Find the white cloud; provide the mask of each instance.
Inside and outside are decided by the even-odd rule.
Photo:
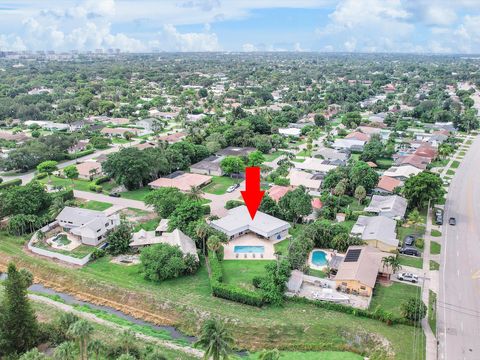
[[[250,43],[246,43],[242,45],[242,50],[245,52],[253,52],[258,51],[258,48],[254,45]]]
[[[163,30],[159,35],[158,44],[163,47],[162,50],[185,51],[217,51],[221,49],[219,44],[217,35],[215,33],[211,33],[207,31],[202,33],[196,33],[192,32],[188,33],[180,33],[172,24],[164,25]]]

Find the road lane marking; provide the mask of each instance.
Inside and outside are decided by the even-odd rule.
[[[457,269],[457,276],[459,279],[460,275],[460,271],[461,270]]]

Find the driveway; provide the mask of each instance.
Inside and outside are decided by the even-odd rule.
[[[114,205],[117,211],[123,208],[134,208],[147,211],[154,211],[142,201],[141,201],[122,198],[118,198],[109,196],[102,194],[82,191],[74,190],[74,196],[81,199],[88,200],[93,200],[103,202],[110,203]]]
[[[211,200],[211,203],[207,204],[211,207],[211,214],[217,216],[222,217],[226,215],[228,210],[225,207],[226,202],[230,200],[239,200],[243,201],[240,191],[245,190],[245,181],[242,181],[239,188],[234,191],[230,193],[226,193],[222,195],[217,195],[208,193],[204,193],[203,198]]]

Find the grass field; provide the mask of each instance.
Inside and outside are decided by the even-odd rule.
[[[458,168],[460,166],[460,162],[456,160],[454,160],[451,165],[451,168],[454,169]]]
[[[441,244],[437,243],[439,242],[431,241],[430,253],[433,255],[435,255],[440,254],[441,250]]]
[[[223,176],[213,176],[210,184],[206,185],[203,189],[204,192],[212,194],[219,195],[225,194],[227,189],[232,185],[238,182],[238,181],[229,177]]]
[[[71,291],[92,294],[118,303],[137,307],[143,311],[149,311],[158,314],[168,314],[182,331],[191,334],[197,334],[199,323],[210,315],[225,319],[236,325],[231,329],[239,347],[251,350],[258,350],[264,348],[278,348],[296,350],[307,348],[311,350],[353,351],[368,354],[374,338],[382,339],[391,346],[395,359],[405,360],[424,356],[424,350],[422,346],[417,347],[417,353],[413,354],[414,328],[406,325],[388,326],[382,322],[321,308],[308,304],[302,304],[287,301],[283,307],[266,306],[261,309],[217,298],[211,296],[211,290],[206,267],[202,266],[196,274],[158,283],[145,280],[141,273],[140,265],[126,266],[109,263],[109,257],[100,259],[82,268],[70,268],[42,258],[31,256],[21,250],[27,238],[13,237],[3,232],[0,235],[0,264],[4,265],[13,257],[20,267],[26,267],[33,271],[37,279],[47,279],[62,286]],[[266,261],[238,263],[225,261],[225,274],[227,282],[248,284],[255,274],[261,274]],[[252,268],[245,269],[250,263]]]
[[[43,183],[48,184],[52,186],[62,186],[66,188],[71,188],[72,186],[72,180],[60,178],[55,176],[51,176],[51,180],[47,177],[40,180],[39,181]],[[90,187],[91,182],[86,180],[76,179],[78,180],[73,180],[73,187],[77,190],[84,191],[89,191],[90,193],[89,185]]]
[[[287,255],[288,251],[289,243],[290,245],[290,241],[289,239],[285,239],[280,242],[276,243],[274,246],[276,252],[281,252],[282,255]]]
[[[254,290],[252,283],[253,278],[259,276],[263,276],[265,273],[265,266],[269,263],[274,262],[269,260],[226,260],[222,262],[223,273],[224,275],[224,282],[229,284],[233,284],[247,289]]]
[[[389,311],[396,315],[400,315],[401,311],[401,306],[403,302],[411,297],[418,297],[421,291],[421,287],[402,283],[394,282],[390,286],[376,285],[370,306],[370,310],[375,310],[379,306],[384,310]]]
[[[448,169],[446,173],[448,175],[455,175],[455,171],[450,169]]]
[[[421,269],[422,267],[423,269],[423,259],[420,257],[407,256],[403,255],[399,255],[399,257],[400,265],[413,267]]]
[[[430,270],[439,270],[440,268],[440,264],[437,262],[433,260],[430,260],[429,266],[430,268]]]
[[[151,191],[151,187],[144,187],[139,189],[123,192],[120,193],[121,197],[124,198],[133,200],[144,201],[145,198],[147,194]]]
[[[148,231],[154,231],[157,227],[159,223],[159,219],[157,218],[153,218],[155,219],[152,219],[142,223],[137,223],[134,227],[133,231],[136,232],[140,231],[142,229]]]
[[[439,231],[435,229],[432,229],[431,232],[431,236],[435,237],[439,237],[442,236],[442,233]]]
[[[375,162],[381,170],[382,169],[387,169],[393,165],[394,163],[393,159],[389,158],[379,158],[381,159],[377,159]]]
[[[425,231],[425,227],[421,226],[416,227],[406,227],[402,226],[397,228],[397,236],[401,243],[402,243],[406,236],[411,235],[417,235],[421,236],[423,235]]]
[[[103,211],[113,206],[113,204],[109,203],[92,200],[85,202],[80,207],[92,210]]]
[[[430,326],[433,333],[436,334],[436,307],[437,297],[436,293],[431,290],[429,290],[429,294],[428,315],[428,322]]]
[[[276,151],[270,154],[264,154],[264,157],[266,162],[270,162],[276,159],[280,156],[286,152],[283,151]]]
[[[344,352],[336,352],[327,351],[323,352],[280,352],[280,360],[363,360],[362,356],[356,354]],[[261,353],[256,353],[250,355],[246,360],[258,360]]]

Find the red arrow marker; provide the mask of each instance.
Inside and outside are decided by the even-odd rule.
[[[265,192],[260,190],[260,167],[246,167],[246,190],[241,192],[243,198],[252,219],[253,220],[259,207]]]

